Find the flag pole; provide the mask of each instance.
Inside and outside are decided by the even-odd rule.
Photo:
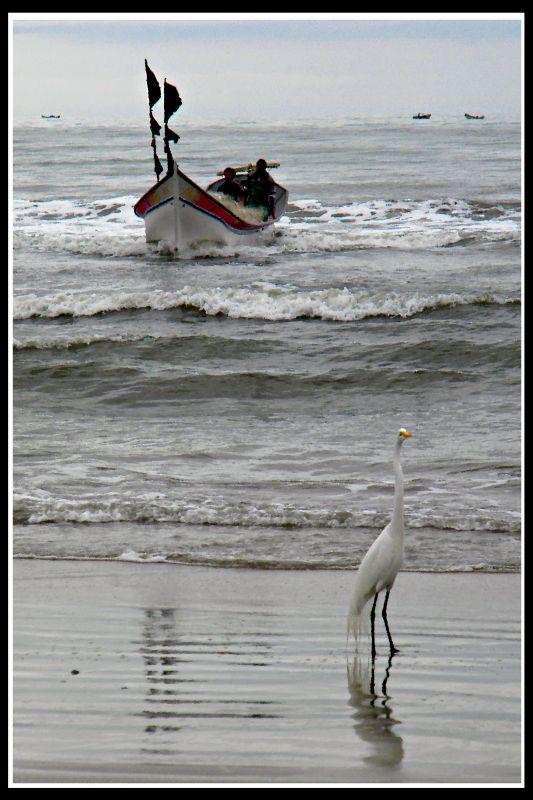
[[[151,145],[153,149],[154,167],[158,184],[159,182],[159,176],[162,170],[157,154],[155,137],[160,135],[161,126],[153,116],[152,110],[153,106],[157,103],[161,96],[161,91],[158,80],[148,64],[147,59],[145,59],[145,66],[149,105],[149,120],[152,137]]]
[[[168,128],[168,119],[178,110],[182,103],[178,90],[174,85],[167,82],[165,77],[164,82],[164,112],[165,134],[164,139],[167,156],[168,171],[169,175],[172,167],[172,182],[174,201],[174,252],[178,252],[180,236],[180,200],[178,168],[170,150],[169,141],[178,142],[180,136]]]
[[[179,181],[177,163],[174,160],[173,167],[173,183],[174,205],[174,253],[177,253],[179,249],[180,229],[179,210]]]

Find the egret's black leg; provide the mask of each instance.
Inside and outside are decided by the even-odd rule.
[[[373,660],[376,654],[375,643],[375,612],[378,595],[378,593],[376,593],[372,607],[370,615],[371,623],[371,631],[372,650],[371,652]]]
[[[389,629],[386,611],[389,597],[390,593],[390,590],[387,590],[383,607],[382,614],[385,626],[389,641],[390,646],[390,650],[392,654],[399,652],[395,647]]]

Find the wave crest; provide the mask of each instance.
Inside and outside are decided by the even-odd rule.
[[[39,296],[32,293],[14,298],[14,319],[23,320],[35,317],[45,318],[94,316],[99,314],[143,310],[165,311],[172,310],[192,310],[208,316],[224,316],[235,319],[257,319],[280,321],[307,318],[346,322],[381,316],[407,318],[426,312],[448,307],[471,305],[505,305],[519,303],[520,299],[493,294],[476,295],[472,294],[446,293],[427,295],[417,292],[369,292],[344,288],[332,288],[313,290],[261,283],[245,287],[231,287],[199,288],[188,286],[172,293],[160,290],[144,292],[74,293],[66,292]]]
[[[14,524],[33,525],[56,523],[84,523],[103,524],[120,522],[150,524],[168,523],[182,525],[248,528],[313,529],[358,529],[381,530],[389,519],[389,513],[342,508],[335,509],[303,507],[290,504],[235,502],[208,498],[202,501],[175,500],[159,494],[133,497],[108,496],[106,500],[101,498],[71,499],[57,497],[45,493],[37,495],[14,494]],[[520,520],[511,516],[501,517],[491,514],[467,514],[456,510],[437,514],[427,508],[416,514],[406,513],[406,526],[412,529],[437,529],[445,531],[484,531],[498,533],[516,533],[520,531]]]

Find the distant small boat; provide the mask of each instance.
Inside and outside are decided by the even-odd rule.
[[[41,118],[46,119],[59,119],[60,117],[60,115],[41,115]]]
[[[473,115],[466,113],[464,115],[466,119],[483,119],[485,118],[484,115]]]
[[[418,113],[418,114],[413,116],[413,119],[429,119],[431,118],[431,114],[426,114]]]

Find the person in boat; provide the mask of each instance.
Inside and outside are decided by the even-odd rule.
[[[256,163],[256,170],[248,174],[247,185],[247,193],[246,204],[250,206],[257,206],[264,207],[268,210],[268,215],[274,217],[274,203],[275,183],[273,178],[267,171],[267,165],[265,160],[261,158]]]
[[[229,196],[237,202],[244,202],[246,192],[240,182],[236,180],[236,170],[231,167],[226,167],[223,173],[224,181],[219,186],[217,191],[225,194]]]

